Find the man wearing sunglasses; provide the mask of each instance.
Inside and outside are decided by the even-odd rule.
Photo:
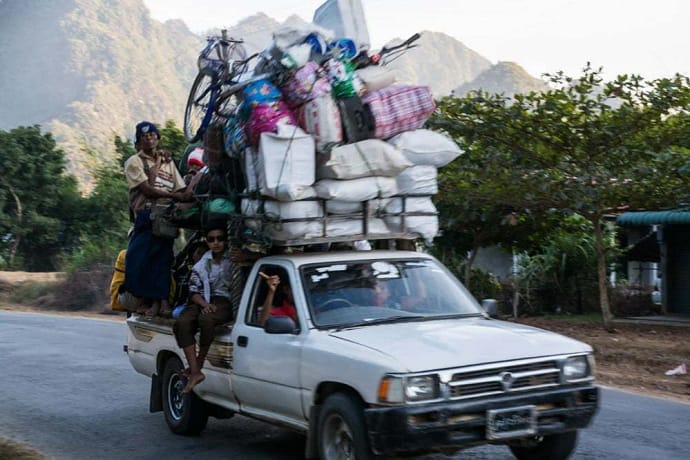
[[[183,392],[188,393],[206,378],[201,371],[209,348],[214,338],[214,330],[216,326],[232,321],[234,314],[231,300],[231,274],[232,266],[230,254],[227,250],[227,235],[225,227],[215,227],[206,230],[206,239],[209,249],[194,266],[190,280],[190,302],[177,319],[173,328],[178,346],[182,348],[190,367],[183,372],[188,380]],[[199,331],[199,347],[198,356],[195,352],[195,332]]]

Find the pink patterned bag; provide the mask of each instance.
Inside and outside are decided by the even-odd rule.
[[[310,61],[296,71],[282,88],[283,96],[286,101],[291,108],[295,108],[322,95],[330,94],[331,90],[331,86],[328,80],[324,75],[320,75],[320,67],[316,62]]]
[[[277,132],[277,128],[279,124],[285,124],[297,126],[297,122],[294,115],[283,101],[272,104],[258,104],[253,110],[246,125],[247,135],[250,144],[254,147],[258,145],[261,133],[266,132]]]
[[[436,106],[428,86],[396,85],[369,92],[362,96],[362,101],[369,106],[375,120],[375,138],[386,139],[403,132],[421,128],[426,121],[433,112]]]

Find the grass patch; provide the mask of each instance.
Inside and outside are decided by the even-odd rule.
[[[27,305],[33,303],[38,299],[47,295],[55,291],[56,282],[48,282],[26,281],[24,282],[18,283],[10,289],[9,297],[9,301],[15,303]]]
[[[0,438],[0,459],[25,460],[42,460],[47,459],[47,457],[35,450],[27,446],[5,438]]]

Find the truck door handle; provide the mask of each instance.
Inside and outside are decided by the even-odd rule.
[[[245,336],[239,336],[237,340],[237,342],[238,346],[242,347],[246,347],[248,343],[248,338]]]

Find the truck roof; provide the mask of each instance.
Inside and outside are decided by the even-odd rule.
[[[388,259],[418,259],[422,258],[427,259],[433,259],[432,256],[424,253],[411,251],[385,250],[374,250],[370,251],[339,251],[317,252],[300,253],[273,255],[258,259],[262,263],[270,263],[276,261],[288,261],[296,266],[300,266],[309,264],[356,260],[373,260]]]

